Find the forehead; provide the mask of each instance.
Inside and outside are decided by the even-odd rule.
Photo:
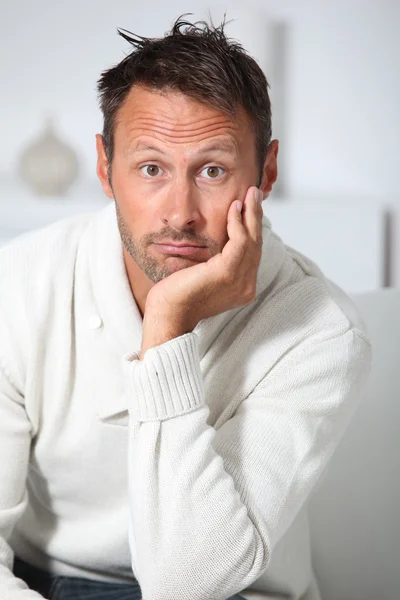
[[[248,144],[253,136],[253,131],[249,120],[244,110],[239,108],[233,116],[227,114],[210,106],[204,104],[180,92],[151,90],[134,85],[117,114],[115,126],[115,137],[125,143],[131,143],[139,136],[150,135],[167,144],[195,144],[216,136],[225,138],[232,141],[234,146],[239,147],[243,144]]]

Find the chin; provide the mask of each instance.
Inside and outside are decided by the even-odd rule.
[[[174,273],[194,265],[193,264],[193,261],[179,257],[168,257],[168,264],[158,265],[157,268],[153,265],[152,268],[142,268],[142,270],[150,281],[151,281],[155,284],[164,279],[168,277]]]
[[[165,277],[176,272],[200,263],[196,261],[191,260],[187,258],[170,256],[164,265],[164,272],[166,273]]]

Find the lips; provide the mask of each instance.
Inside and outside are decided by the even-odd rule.
[[[203,246],[192,244],[190,242],[184,243],[178,243],[166,241],[162,242],[159,244],[164,246],[183,247],[201,247]]]
[[[206,249],[205,247],[189,245],[176,245],[168,243],[164,244],[154,244],[158,251],[164,254],[172,254],[184,256],[195,256],[201,253]]]

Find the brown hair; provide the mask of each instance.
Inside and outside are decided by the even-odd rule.
[[[182,20],[183,15],[175,21],[171,31],[162,38],[146,38],[118,28],[118,33],[134,47],[133,51],[115,66],[102,72],[97,84],[100,106],[104,117],[103,136],[110,174],[114,150],[113,136],[116,114],[134,84],[139,84],[151,89],[179,91],[203,104],[211,106],[233,117],[239,107],[243,107],[249,117],[255,134],[257,157],[261,181],[262,170],[271,136],[271,106],[268,91],[269,84],[263,72],[257,63],[238,42],[227,38],[224,31],[225,21],[219,26],[209,25],[204,21],[193,23]]]

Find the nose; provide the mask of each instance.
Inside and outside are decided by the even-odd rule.
[[[183,178],[173,182],[169,187],[164,203],[161,217],[164,224],[169,226],[177,230],[184,230],[190,228],[194,228],[198,223],[200,219],[200,215],[196,198],[196,190],[193,189],[191,182]]]

